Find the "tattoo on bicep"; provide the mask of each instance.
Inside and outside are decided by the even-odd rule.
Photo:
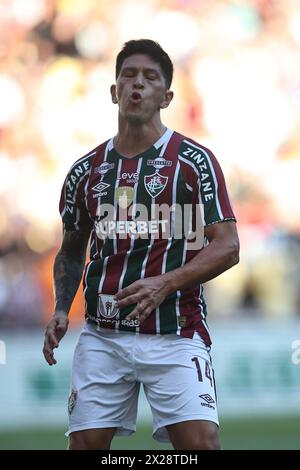
[[[80,232],[65,232],[62,246],[55,259],[53,272],[54,282],[55,308],[57,310],[69,311],[73,300],[75,296],[81,280],[84,267],[86,248],[89,236],[89,234]]]

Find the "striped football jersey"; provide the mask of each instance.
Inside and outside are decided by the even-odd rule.
[[[178,133],[168,129],[157,142],[145,152],[132,158],[123,157],[117,153],[112,139],[102,144],[74,163],[69,172],[63,185],[60,202],[60,211],[65,231],[91,230],[90,259],[85,268],[83,286],[86,304],[86,319],[101,327],[150,334],[167,334],[174,333],[191,338],[197,330],[207,345],[212,344],[205,318],[207,314],[202,285],[173,292],[150,315],[140,326],[137,321],[124,319],[136,305],[131,305],[119,311],[115,306],[114,295],[121,289],[140,279],[159,275],[180,267],[193,258],[205,244],[206,240],[200,238],[200,245],[190,245],[186,224],[194,234],[203,232],[205,226],[225,221],[236,221],[229,199],[222,171],[215,157],[210,150]]]

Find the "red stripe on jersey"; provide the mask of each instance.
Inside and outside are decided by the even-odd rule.
[[[192,337],[194,332],[194,331],[198,331],[207,346],[210,346],[211,342],[210,336],[206,328],[203,323],[203,316],[202,307],[199,300],[200,286],[196,288],[190,288],[180,291],[181,297],[180,295],[179,304],[180,316],[184,316],[188,318],[187,319],[188,329],[180,329],[180,335],[184,337]],[[192,250],[188,250],[186,255],[186,259],[185,264],[195,257],[199,253]],[[193,299],[193,302],[190,300]]]

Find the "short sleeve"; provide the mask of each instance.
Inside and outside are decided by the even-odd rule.
[[[90,161],[87,159],[81,159],[72,166],[64,182],[61,192],[59,207],[60,214],[62,219],[64,229],[67,231],[86,230],[90,230],[92,226],[92,220],[90,219],[86,204],[85,188],[89,177]]]
[[[220,165],[216,158],[211,151],[207,149],[202,149],[202,158],[201,165],[199,165],[199,183],[201,199],[204,210],[204,219],[205,225],[208,225],[228,220],[236,221],[236,218],[234,214],[226,186],[225,179]]]
[[[181,145],[179,153],[179,158],[183,166],[183,170],[185,179],[194,193],[195,201],[201,204],[202,208],[201,210],[204,224],[205,226],[220,222],[229,220],[236,221],[227,190],[223,173],[221,168],[214,154],[207,148],[189,139],[185,139]]]

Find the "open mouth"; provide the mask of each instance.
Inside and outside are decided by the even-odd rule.
[[[137,102],[141,101],[142,97],[141,97],[140,93],[136,92],[133,92],[130,97],[132,101]]]

